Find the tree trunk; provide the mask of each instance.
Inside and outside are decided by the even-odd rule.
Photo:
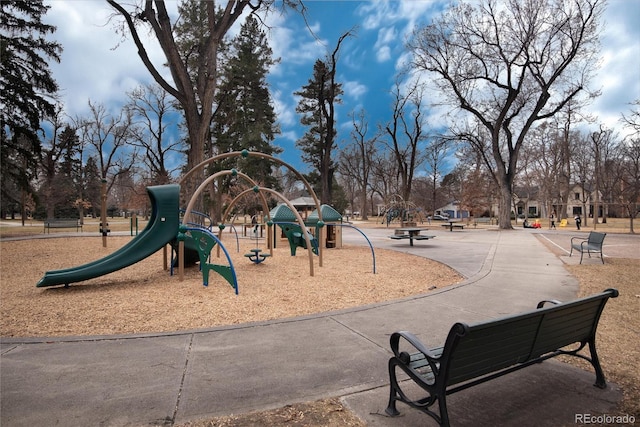
[[[511,222],[511,208],[512,194],[511,187],[503,183],[500,187],[499,212],[498,210],[498,224],[500,229],[513,229]]]

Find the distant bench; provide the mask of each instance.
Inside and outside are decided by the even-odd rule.
[[[582,263],[583,255],[586,251],[590,258],[591,253],[600,254],[601,261],[604,265],[603,252],[603,243],[606,233],[603,233],[591,231],[586,240],[582,237],[572,237],[571,242],[571,247],[570,256],[572,255],[573,249],[581,253],[580,264]]]
[[[587,360],[593,366],[596,376],[595,386],[606,389],[605,377],[598,358],[595,343],[596,331],[600,316],[608,299],[618,297],[617,289],[607,289],[602,293],[565,303],[554,301],[540,301],[536,310],[471,325],[460,323],[453,324],[443,347],[429,349],[413,334],[405,331],[395,332],[391,335],[390,345],[394,355],[388,362],[390,381],[390,396],[386,413],[391,416],[399,415],[395,402],[400,401],[429,415],[443,426],[450,426],[446,402],[446,396],[559,355],[571,355]],[[401,387],[396,374],[398,367],[427,393],[426,397],[414,396],[415,400],[411,400]],[[439,408],[439,414],[429,409],[437,400]],[[590,357],[579,353],[587,346]],[[554,305],[545,307],[546,302]]]
[[[53,219],[48,219],[44,221],[44,232],[50,232],[50,228],[76,228],[76,231],[82,231],[82,225],[79,219],[74,219],[57,218]]]
[[[474,229],[479,224],[492,224],[492,219],[488,217],[482,217],[478,218],[474,218],[474,222],[473,220]]]

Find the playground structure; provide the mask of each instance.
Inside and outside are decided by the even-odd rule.
[[[71,283],[84,281],[116,271],[134,264],[151,255],[161,249],[175,237],[179,224],[179,185],[164,185],[160,186],[147,187],[147,191],[152,205],[152,213],[146,228],[125,246],[107,256],[96,261],[76,267],[46,272],[42,279],[37,283],[36,287],[44,287],[60,285],[67,287]]]
[[[147,187],[147,191],[152,207],[152,213],[146,228],[124,246],[106,257],[80,266],[65,269],[48,271],[35,286],[40,287],[59,286],[84,281],[110,273],[132,265],[163,249],[165,264],[163,268],[167,269],[167,246],[171,246],[171,274],[177,265],[179,280],[183,281],[185,264],[199,262],[203,277],[203,285],[208,286],[210,271],[214,271],[224,278],[238,293],[237,277],[229,254],[222,244],[221,235],[227,224],[218,224],[218,236],[213,231],[214,224],[209,217],[193,209],[196,200],[206,186],[214,179],[223,174],[231,174],[242,178],[254,186],[239,194],[228,206],[222,218],[227,218],[239,199],[252,191],[259,195],[263,204],[264,211],[268,213],[265,192],[279,198],[291,211],[294,217],[289,225],[297,227],[299,231],[293,231],[291,237],[296,247],[304,247],[308,252],[310,276],[314,275],[314,254],[318,259],[321,268],[323,248],[326,244],[326,227],[322,219],[323,211],[313,190],[306,180],[293,168],[284,162],[266,154],[243,151],[218,155],[206,160],[195,167],[185,175],[179,184],[173,184]],[[260,187],[249,177],[235,170],[218,172],[207,178],[192,195],[186,209],[181,213],[179,206],[181,184],[194,173],[212,162],[234,156],[257,156],[269,159],[291,170],[303,183],[315,201],[316,207],[314,222],[316,229],[316,237],[309,233],[300,233],[307,228],[301,216],[284,196],[271,189]],[[274,223],[267,214],[267,237],[270,254],[260,254],[261,250],[252,249],[253,262],[257,264],[273,254],[274,238]],[[220,265],[211,263],[212,249],[216,247],[220,258],[220,250],[224,251],[229,265]],[[233,221],[229,226],[234,230]]]
[[[248,192],[253,191],[261,196],[265,212],[267,212],[267,203],[262,193],[269,193],[287,204],[296,217],[296,222],[304,229],[304,222],[301,216],[284,196],[274,190],[258,186],[251,178],[235,170],[216,173],[206,179],[196,190],[192,196],[186,209],[183,223],[189,221],[190,215],[197,199],[207,185],[222,173],[230,173],[243,178],[253,184],[253,187],[244,191],[234,198],[229,205],[224,213],[223,218],[228,218],[234,206],[238,201],[242,197]],[[272,156],[262,153],[243,150],[242,151],[225,153],[217,155],[205,160],[194,167],[183,176],[180,183],[183,183],[196,173],[202,170],[208,165],[212,163],[223,159],[240,156],[244,158],[255,156],[261,158],[268,159],[281,166],[288,168],[304,185],[316,204],[316,207],[319,211],[320,205],[318,198],[310,185],[302,175],[294,168],[285,162]],[[314,277],[314,268],[312,246],[308,235],[304,233],[305,242],[308,249],[309,265],[310,275]],[[184,243],[179,241],[179,279],[183,281],[184,269],[184,263],[181,261],[184,257]],[[324,223],[320,217],[318,223],[320,230],[320,242],[324,244]],[[323,267],[323,257],[322,244],[320,244],[318,253],[319,267]],[[273,238],[270,234],[269,238],[271,242]],[[221,235],[223,229],[220,229],[219,236]]]
[[[383,224],[386,220],[388,226],[394,221],[398,220],[402,226],[415,225],[419,222],[424,222],[424,216],[421,208],[420,208],[411,201],[405,201],[401,196],[396,195],[383,209],[380,214]]]

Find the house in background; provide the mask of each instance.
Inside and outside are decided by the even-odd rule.
[[[513,196],[512,214],[520,218],[534,218],[547,217],[553,212],[557,218],[572,218],[577,215],[593,217],[595,206],[595,192],[580,184],[573,184],[568,196],[566,206],[557,199],[550,200],[543,200],[543,195],[540,193],[539,188],[524,188],[522,187],[514,189]],[[601,218],[603,214],[603,204],[599,204],[598,214]],[[498,206],[496,202],[492,208],[494,212],[498,212]]]
[[[521,187],[519,188],[515,188],[513,193],[515,210],[515,215],[519,218],[537,218],[544,214],[542,207],[542,202],[539,197],[539,188],[535,187]]]
[[[443,215],[447,216],[451,219],[462,219],[469,218],[470,212],[461,208],[459,201],[453,201],[440,208],[435,210],[434,214],[438,215]]]
[[[604,214],[604,205],[601,201],[603,195],[599,192],[597,193],[586,186],[583,187],[581,184],[574,184],[570,190],[565,213],[567,218],[572,218],[578,215],[582,217],[594,217],[596,197],[600,202],[598,205],[598,217],[602,217]],[[561,209],[561,207],[554,203],[553,207],[558,213]]]
[[[309,214],[315,210],[316,208],[315,200],[309,196],[299,197],[289,201],[296,209],[300,214],[303,220],[306,220]]]

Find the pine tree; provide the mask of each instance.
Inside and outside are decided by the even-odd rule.
[[[57,91],[58,87],[48,68],[48,61],[59,61],[62,48],[58,43],[47,40],[44,36],[55,32],[55,27],[43,23],[42,19],[50,7],[37,0],[22,0],[20,1],[1,1],[0,6],[0,138],[2,147],[0,158],[0,174],[2,205],[17,204],[19,200],[16,190],[23,192],[30,191],[30,184],[35,176],[40,149],[37,132],[40,128],[40,121],[43,116],[53,114],[55,110],[54,101],[49,97]]]
[[[275,62],[265,34],[260,28],[260,23],[251,15],[241,27],[239,34],[222,49],[220,81],[215,101],[216,109],[211,128],[211,155],[235,151],[247,150],[272,155],[280,153],[282,149],[272,144],[279,131],[276,122],[276,118],[266,78],[270,68]],[[279,190],[279,184],[273,173],[272,167],[273,163],[265,159],[250,156],[246,158],[230,158],[210,165],[210,173],[235,168],[247,175],[262,186]],[[222,205],[222,194],[232,194],[233,178],[228,175],[217,180],[214,192],[213,215],[218,216],[217,207]],[[240,204],[247,208],[250,202],[244,201]],[[247,184],[242,180],[240,184]],[[247,188],[241,185],[240,189]]]
[[[343,92],[340,83],[335,83],[332,74],[332,69],[323,61],[317,60],[314,66],[312,79],[295,94],[301,97],[295,112],[302,114],[300,122],[303,126],[307,126],[308,130],[295,144],[303,151],[302,160],[317,169],[320,175],[321,185],[321,201],[328,204],[332,202],[331,191],[335,166],[331,156],[334,145],[336,133],[333,110],[335,105],[341,101],[339,97]]]
[[[326,204],[332,204],[333,200],[332,190],[334,185],[334,174],[336,167],[331,154],[336,147],[336,106],[341,103],[342,85],[336,81],[338,58],[341,45],[346,39],[354,34],[353,29],[341,35],[335,48],[325,61],[317,60],[314,66],[312,79],[299,91],[294,94],[301,96],[296,112],[304,115],[300,120],[302,125],[310,127],[307,133],[295,144],[303,150],[303,161],[316,167],[320,175],[321,183],[321,203]]]
[[[216,99],[218,108],[214,117],[212,135],[217,153],[246,150],[259,152],[269,155],[278,154],[283,150],[272,144],[279,130],[276,124],[276,117],[266,78],[270,68],[275,62],[265,34],[260,28],[256,18],[250,15],[242,26],[239,35],[231,42],[230,55],[222,71],[222,78]],[[236,167],[256,181],[267,187],[274,188],[277,184],[272,172],[272,162],[254,157],[243,159],[233,159],[224,166],[225,168]]]

